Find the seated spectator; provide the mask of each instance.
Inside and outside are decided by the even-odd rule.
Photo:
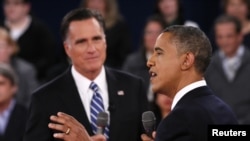
[[[243,40],[243,44],[250,48],[250,14],[249,7],[250,9],[250,4],[249,0],[223,0],[223,7],[225,14],[230,15],[235,17],[240,21],[242,26],[242,30],[241,31],[244,36]]]
[[[132,49],[131,37],[129,29],[127,23],[120,13],[119,10],[116,0],[83,0],[81,7],[83,7],[97,10],[101,13],[104,18],[105,22],[105,30],[107,46],[107,57],[104,65],[114,68],[121,69],[122,66],[125,60],[129,53],[131,53]]]
[[[184,19],[183,12],[181,5],[181,4],[180,0],[157,0],[156,14],[159,14],[163,18],[167,25],[167,26],[176,25],[185,25],[190,26],[199,27],[199,26],[196,22],[189,20]]]
[[[46,78],[46,74],[52,65],[54,60],[56,45],[55,40],[53,36],[45,25],[39,19],[35,17],[30,14],[31,8],[31,3],[27,0],[3,0],[3,4],[4,14],[5,18],[2,24],[9,29],[12,39],[15,40],[20,47],[20,50],[17,55],[21,58],[33,64],[36,69],[38,73],[37,77],[42,83]]]
[[[155,106],[153,110],[154,114],[155,112],[156,120],[156,127],[158,126],[162,119],[164,119],[169,113],[171,111],[172,99],[166,95],[162,94],[156,94],[155,97]]]
[[[16,101],[14,97],[15,93],[18,91],[17,80],[16,76],[14,72],[9,65],[0,63],[0,68],[0,140],[3,141],[22,141],[23,136],[25,127],[25,125],[27,118],[27,109],[22,105],[21,105],[17,102]]]
[[[151,89],[149,81],[150,77],[149,74],[149,70],[146,64],[147,61],[150,56],[153,52],[155,42],[158,36],[165,27],[165,24],[162,18],[158,16],[154,15],[150,17],[147,20],[144,28],[143,35],[142,44],[139,50],[129,55],[126,59],[122,68],[123,70],[138,76],[142,78],[144,80],[145,84],[148,89],[148,94],[147,94],[149,103],[152,103],[154,99],[154,95]]]
[[[14,70],[16,73],[17,74],[19,83],[18,84],[19,89],[18,90],[16,96],[18,102],[26,106],[28,106],[30,102],[31,94],[34,89],[38,87],[38,82],[36,79],[36,72],[34,67],[29,63],[21,59],[14,55],[18,52],[18,47],[16,43],[12,40],[9,34],[5,28],[0,27],[0,63],[5,63],[11,65]]]
[[[219,49],[215,52],[210,64],[205,74],[205,78],[209,87],[214,90],[216,94],[230,106],[236,114],[236,115],[240,124],[250,124],[250,115],[249,111],[250,103],[250,94],[249,96],[250,89],[249,85],[250,73],[249,74],[250,66],[250,50],[243,45],[243,41],[242,26],[240,22],[237,18],[231,16],[227,16],[223,15],[216,20],[214,26],[215,40]]]

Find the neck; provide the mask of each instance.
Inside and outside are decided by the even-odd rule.
[[[161,111],[162,119],[163,119],[168,115],[170,111]]]
[[[75,68],[79,73],[87,78],[92,81],[93,80],[100,74],[102,68],[99,69],[94,71],[86,71],[79,69],[76,67]]]
[[[164,17],[164,18],[167,23],[170,24],[175,20],[176,20],[177,16],[177,14],[173,14],[175,13],[167,15]]]
[[[11,103],[11,99],[5,102],[1,103],[0,104],[0,113],[2,113],[9,107]]]
[[[12,20],[8,21],[7,22],[7,26],[11,28],[18,28],[24,26],[27,22],[29,18],[27,17],[29,16],[26,16],[19,19],[20,20],[16,20],[10,21]]]

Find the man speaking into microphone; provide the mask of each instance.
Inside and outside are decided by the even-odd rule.
[[[181,26],[177,25],[166,28],[158,37],[154,49],[154,53],[148,61],[147,64],[150,69],[152,89],[155,93],[161,93],[166,95],[173,99],[171,111],[166,118],[162,120],[156,131],[156,137],[154,133],[153,138],[148,137],[145,133],[141,136],[143,141],[149,141],[153,140],[160,141],[207,141],[208,133],[208,125],[221,124],[238,124],[235,116],[231,109],[224,102],[214,95],[214,94],[206,84],[203,75],[210,61],[212,50],[209,40],[206,36],[200,29],[193,27]]]
[[[144,87],[142,79],[119,71],[108,68],[103,65],[106,57],[106,50],[105,27],[103,19],[98,12],[88,9],[76,9],[69,12],[64,18],[61,25],[62,38],[65,51],[73,64],[64,73],[40,88],[33,94],[30,108],[29,117],[24,137],[24,141],[54,141],[58,140],[73,141],[103,140],[104,138],[110,141],[136,141],[140,140],[140,136],[143,131],[141,120],[141,114],[145,111],[147,106],[146,91]],[[105,128],[101,127],[103,135],[96,135],[101,130],[97,122],[99,112],[107,112],[110,120]]]

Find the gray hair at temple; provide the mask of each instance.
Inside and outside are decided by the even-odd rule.
[[[16,74],[13,69],[10,65],[4,63],[0,63],[0,76],[2,76],[6,78],[10,81],[12,85],[17,85],[18,83],[18,79]]]
[[[162,32],[165,33],[167,32],[171,34],[171,42],[175,44],[177,48],[177,50],[180,55],[185,53],[189,52],[193,53],[195,57],[195,61],[194,64],[197,71],[198,72],[202,74],[205,72],[210,62],[212,54],[212,49],[211,44],[209,40],[205,34],[202,30],[196,27],[187,26],[179,25],[176,25],[168,27]]]

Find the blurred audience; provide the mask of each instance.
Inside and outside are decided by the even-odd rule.
[[[16,41],[20,47],[20,51],[17,55],[27,61],[34,65],[38,73],[37,77],[41,82],[45,81],[46,77],[46,73],[52,65],[54,60],[55,54],[56,44],[55,40],[53,36],[48,29],[47,26],[38,19],[30,14],[31,8],[31,4],[29,0],[3,0],[3,6],[5,19],[2,21],[2,25],[3,25],[9,29],[12,39]]]
[[[24,60],[23,60],[16,56],[15,55],[18,51],[18,47],[16,43],[12,40],[8,32],[5,28],[1,27],[0,28],[0,63],[5,63],[11,65],[17,75],[19,83],[18,84],[19,89],[18,90],[16,96],[18,102],[26,106],[28,106],[30,102],[31,94],[34,89],[38,87],[38,82],[36,78],[36,71],[34,67],[29,63]]]
[[[126,21],[120,13],[119,10],[116,0],[83,0],[81,7],[83,7],[97,10],[101,13],[104,18],[105,22],[105,30],[107,46],[107,58],[105,62],[106,66],[114,68],[121,69],[122,65],[128,54],[132,53],[132,43],[131,34],[129,30],[129,28]]]
[[[18,90],[17,82],[17,78],[14,72],[10,66],[6,64],[0,63],[0,140],[3,141],[22,141],[22,138],[24,133],[25,125],[27,118],[27,109],[22,105],[21,105],[17,102],[16,101],[14,97],[15,94]]]
[[[160,15],[164,20],[166,22],[167,26],[176,25],[184,25],[198,27],[200,26],[195,22],[190,20],[186,20],[183,15],[183,10],[181,6],[181,1],[179,0],[157,0],[157,4],[156,13]]]
[[[243,40],[243,44],[244,44],[248,47],[250,47],[250,21],[249,17],[250,15],[249,11],[250,5],[249,0],[223,0],[223,6],[225,13],[225,14],[230,15],[235,17],[240,21],[242,26],[242,30],[241,31],[244,36]]]
[[[242,29],[242,25],[238,19],[234,17],[226,15],[222,15],[222,16],[218,18],[215,22],[214,28],[215,32],[215,40],[219,48],[215,53],[209,66],[206,72],[205,77],[207,83],[216,94],[230,106],[236,114],[240,124],[250,124],[250,115],[249,111],[250,103],[250,94],[249,96],[250,89],[249,85],[250,73],[249,74],[250,66],[250,53],[247,47],[242,44],[243,38]]]
[[[148,59],[151,55],[153,53],[155,42],[158,36],[165,27],[165,23],[161,17],[157,15],[153,15],[147,19],[144,29],[142,37],[143,38],[142,41],[141,46],[138,51],[135,52],[129,55],[126,59],[122,68],[122,70],[123,70],[138,76],[142,78],[144,80],[145,84],[148,89],[148,95],[147,93],[148,101],[151,103],[155,102],[154,101],[154,95],[151,89],[150,85],[149,81],[150,82],[149,70],[146,64],[146,63]]]
[[[171,110],[172,100],[169,96],[162,94],[155,94],[155,106],[153,110],[155,114],[156,118],[156,127],[158,126],[162,119],[163,119],[168,115]]]

